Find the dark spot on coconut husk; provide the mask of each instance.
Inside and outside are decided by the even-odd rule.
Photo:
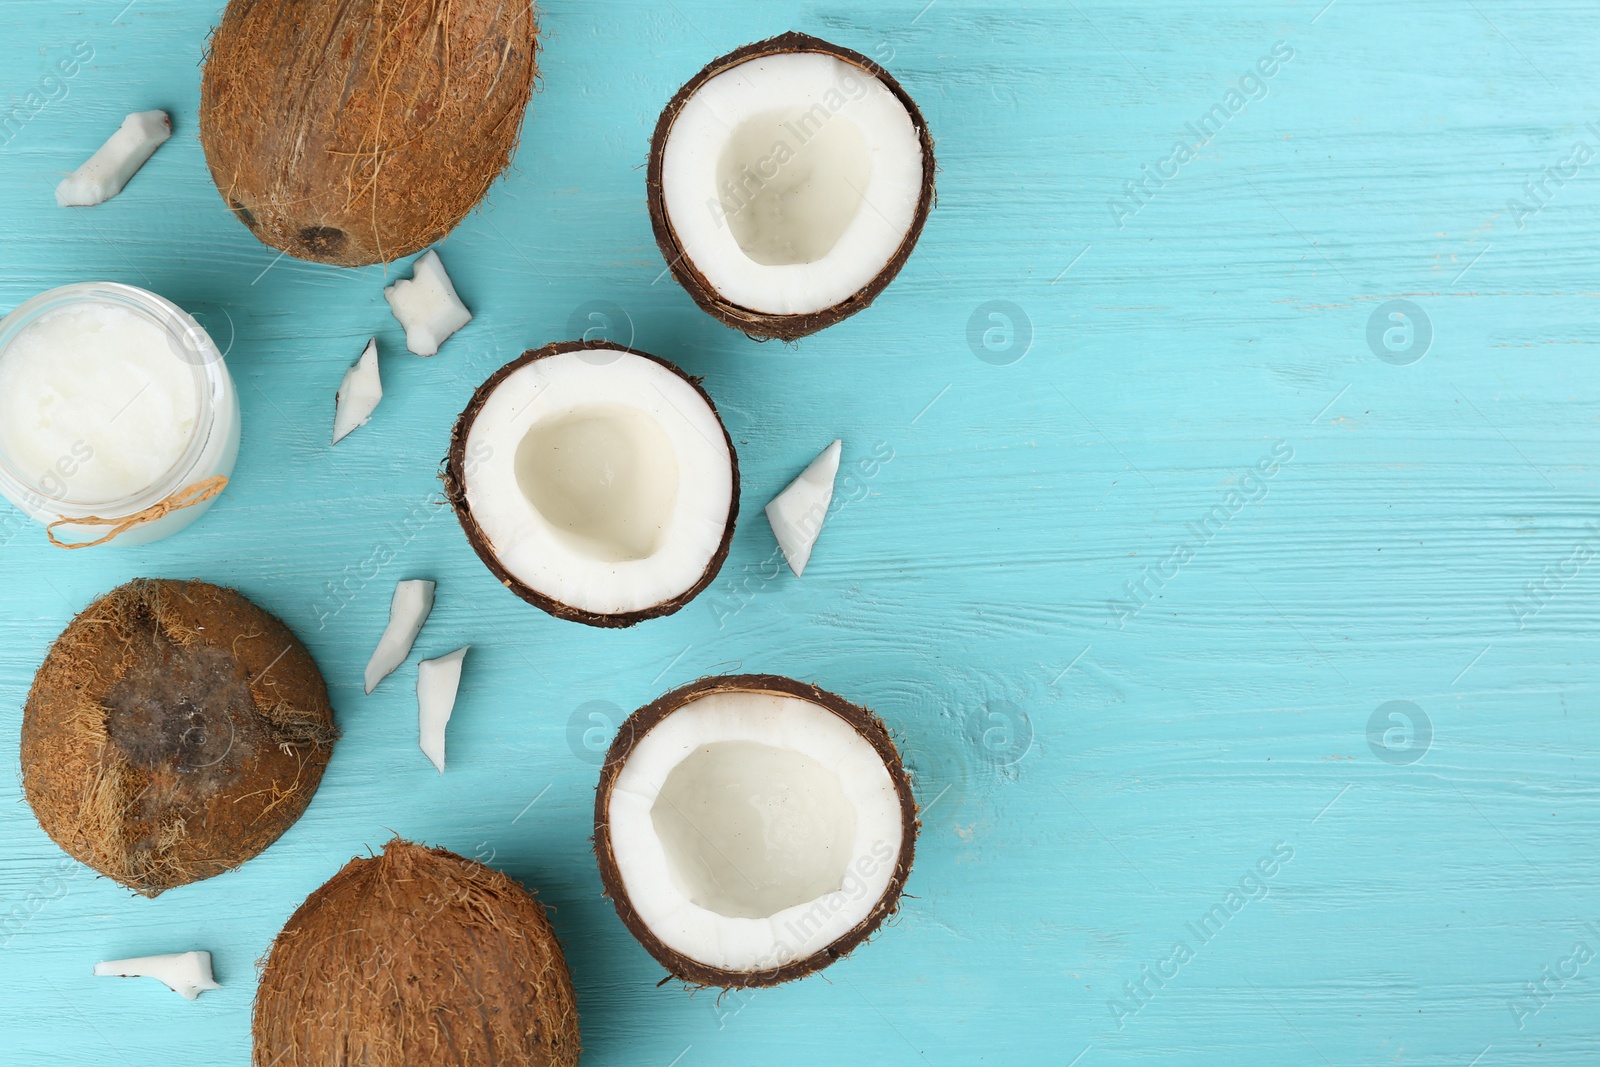
[[[887,70],[864,55],[807,34],[790,32],[737,49],[709,63],[677,92],[662,111],[653,135],[647,173],[647,201],[654,237],[674,277],[703,310],[753,339],[794,341],[835,324],[871,305],[907,263],[936,200],[934,143],[926,121],[912,98]],[[741,65],[767,56],[818,52],[856,67],[888,89],[903,106],[918,135],[922,151],[923,173],[922,187],[912,221],[894,255],[867,285],[837,304],[813,313],[779,314],[757,311],[726,299],[687,256],[665,208],[662,175],[666,143],[677,118],[693,96],[713,77]]]
[[[252,1025],[255,1067],[414,1067],[423,1063],[440,1067],[568,1067],[578,1062],[580,1047],[575,999],[564,955],[540,903],[507,875],[451,852],[394,839],[379,856],[353,859],[299,907],[275,940],[261,974]]]
[[[249,228],[254,229],[256,225],[256,219],[254,213],[248,208],[236,200],[232,200],[229,205],[231,209],[240,220]]]
[[[129,653],[144,669],[126,674],[105,697],[107,737],[131,765],[149,771],[169,768],[181,775],[196,776],[209,788],[219,787],[253,757],[263,732],[247,685],[230,651],[207,645],[181,646],[159,630],[147,612],[130,618]]]
[[[244,220],[262,242],[296,257],[347,266],[390,261],[419,251],[443,238],[472,210],[513,157],[537,71],[538,26],[530,0],[348,0],[338,3],[231,0],[211,38],[201,84],[199,135],[212,177],[227,202],[249,204],[254,218]],[[309,230],[340,231],[343,241],[312,239]]]
[[[623,924],[672,977],[696,987],[749,988],[772,986],[809,975],[850,954],[897,912],[914,857],[916,836],[920,827],[909,775],[887,728],[873,712],[815,685],[776,675],[748,674],[707,677],[675,689],[633,713],[622,725],[607,752],[595,798],[593,844],[605,895],[610,898]],[[720,969],[687,957],[665,944],[639,915],[626,891],[611,839],[608,814],[610,798],[628,757],[654,727],[691,702],[717,693],[747,693],[792,696],[824,708],[840,718],[872,746],[881,759],[895,788],[901,812],[902,841],[888,885],[869,913],[855,927],[812,954],[769,969],[743,972]]]
[[[475,392],[455,424],[442,476],[446,495],[475,553],[496,578],[517,596],[556,617],[602,628],[626,628],[643,621],[674,614],[695,598],[715,579],[728,555],[738,515],[740,487],[738,454],[714,403],[698,377],[689,376],[672,363],[651,354],[604,341],[557,342],[535,350],[529,350],[495,371]],[[596,349],[627,352],[655,362],[688,382],[703,399],[717,419],[729,452],[732,485],[729,509],[721,541],[698,581],[683,593],[639,611],[611,614],[594,613],[563,603],[524,584],[504,566],[471,511],[467,496],[467,444],[474,422],[491,395],[512,374],[534,361],[570,352]]]
[[[344,231],[334,227],[314,226],[302,229],[297,236],[297,241],[305,254],[302,258],[321,260],[336,257],[346,244],[348,239]]]
[[[234,591],[205,583],[141,579],[120,587],[90,605],[56,640],[35,678],[23,715],[21,754],[24,789],[42,828],[72,857],[147,896],[231,869],[262,851],[300,816],[318,785],[337,734],[322,678],[308,652],[282,623]]]

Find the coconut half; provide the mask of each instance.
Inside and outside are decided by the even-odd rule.
[[[711,63],[679,90],[663,111],[654,133],[647,180],[649,209],[657,244],[675,276],[702,309],[754,337],[792,340],[823,329],[867,307],[898,273],[910,255],[933,204],[935,164],[931,137],[917,105],[887,70],[860,54],[805,34],[789,33],[733,51]]]
[[[475,552],[506,587],[554,616],[602,627],[622,627],[678,611],[713,580],[728,552],[738,508],[738,456],[709,396],[697,381],[658,357],[601,342],[565,342],[530,351],[501,368],[480,386],[455,425],[444,477],[448,497]]]
[[[887,730],[871,712],[812,685],[769,674],[707,678],[667,694],[630,717],[611,746],[602,770],[595,806],[595,850],[604,887],[627,928],[669,972],[688,983],[729,987],[769,986],[807,975],[846,955],[874,932],[896,909],[912,863],[918,821],[909,779]]]
[[[44,831],[71,856],[146,897],[230,870],[263,851],[298,819],[315,793],[338,735],[323,678],[309,652],[282,622],[235,591],[199,581],[138,579],[107,593],[78,615],[56,640],[36,675],[21,717],[21,766],[25,794]]]
[[[579,1063],[580,1041],[575,997],[563,951],[539,901],[508,875],[441,848],[430,848],[395,838],[379,855],[353,859],[295,910],[274,942],[260,973],[252,1024],[252,1063],[258,1067],[571,1067]]]

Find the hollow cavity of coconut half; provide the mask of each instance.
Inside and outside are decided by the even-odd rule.
[[[814,973],[858,947],[896,910],[912,863],[917,825],[909,779],[888,732],[872,712],[809,684],[766,674],[707,678],[667,694],[626,719],[607,755],[595,800],[595,849],[603,884],[622,921],[657,961],[680,980],[704,986],[753,987],[774,985]]]
[[[480,386],[456,423],[444,476],[446,493],[474,550],[505,587],[554,616],[600,627],[623,627],[676,612],[709,584],[727,556],[738,508],[737,454],[711,400],[697,380],[656,356],[599,342],[563,342],[530,351],[501,368]]]
[[[804,34],[789,33],[739,49],[712,62],[683,87],[665,107],[654,133],[647,182],[650,217],[658,244],[676,279],[706,312],[754,337],[793,340],[830,326],[868,306],[898,273],[910,255],[933,204],[935,163],[931,135],[914,101],[887,71],[863,55]]]

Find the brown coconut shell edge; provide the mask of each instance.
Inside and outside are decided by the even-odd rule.
[[[667,693],[632,714],[620,728],[607,753],[596,792],[593,843],[603,887],[625,927],[672,976],[695,986],[733,988],[769,987],[809,975],[842,958],[866,941],[897,911],[912,866],[919,823],[908,773],[885,725],[872,711],[812,684],[769,673],[706,677]],[[644,736],[672,713],[700,697],[727,692],[765,693],[792,696],[825,708],[852,726],[883,759],[899,798],[902,820],[902,843],[890,881],[870,913],[848,932],[811,955],[767,971],[739,972],[713,967],[684,956],[663,943],[640,917],[627,896],[609,834],[608,806],[613,789],[627,759]]]
[[[473,926],[480,924],[498,930],[517,929],[548,951],[537,961],[524,954],[513,962],[533,971],[508,978],[522,993],[512,1011],[525,1003],[546,1027],[546,1058],[533,1060],[494,1058],[506,1048],[475,1043],[493,1032],[513,1046],[526,1032],[494,1006],[485,1006],[482,1024],[464,1028],[442,1062],[571,1067],[579,1062],[580,1042],[576,999],[564,953],[537,895],[505,873],[446,849],[409,842],[396,836],[376,856],[354,857],[294,911],[262,960],[251,1025],[253,1063],[260,1067],[297,1067],[328,1062],[326,1048],[310,1050],[291,1043],[307,1041],[306,1008],[319,1012],[309,1025],[345,1039],[347,1056],[358,1038],[366,1040],[401,1018],[416,1022],[417,1031],[396,1037],[395,1058],[382,1063],[419,1063],[427,1050],[399,1042],[438,1039],[432,1023],[435,1013],[448,1018],[438,999],[448,994],[482,995],[477,985],[415,990],[414,995],[428,1010],[406,1011],[391,1002],[373,1016],[344,1018],[350,1002],[304,1003],[321,997],[321,988],[340,980],[357,985],[354,999],[378,1002],[374,979],[380,971],[394,970],[401,979],[441,980],[432,956],[455,953],[460,970],[468,973],[479,964]],[[450,891],[429,916],[428,938],[418,939],[414,916],[388,907],[395,894],[421,890],[425,906],[440,886]],[[353,948],[370,950],[368,959],[320,958]],[[449,925],[436,920],[452,909]],[[505,969],[496,967],[495,976],[505,979]],[[301,1055],[285,1057],[290,1048]]]
[[[236,591],[201,581],[135,579],[94,600],[57,637],[38,670],[24,706],[20,752],[24,793],[42,828],[68,855],[145,897],[231,870],[262,852],[299,819],[317,789],[338,735],[324,680],[311,655],[284,623]],[[177,768],[163,757],[140,764],[115,741],[105,701],[119,689],[133,656],[132,642],[152,628],[180,649],[223,649],[235,659],[254,712],[245,727],[255,735],[256,757],[242,768],[230,768],[225,759],[234,746],[233,734],[217,765],[230,781],[205,781],[205,767]],[[163,815],[156,843],[130,835],[130,820]],[[135,814],[135,803],[151,796],[189,802]]]
[[[625,628],[646,620],[672,615],[694,599],[715,579],[728,555],[738,515],[740,486],[738,454],[719,412],[700,379],[689,375],[671,362],[645,352],[604,341],[557,342],[526,352],[498,369],[478,387],[455,424],[442,476],[446,495],[475,553],[502,584],[522,599],[557,618],[602,628]],[[637,611],[610,614],[590,612],[563,603],[522,583],[500,561],[471,511],[466,495],[466,443],[476,418],[489,397],[507,377],[534,361],[561,354],[598,349],[621,351],[650,360],[688,382],[708,405],[722,430],[730,457],[732,489],[724,535],[699,580],[682,594]]]
[[[934,144],[925,119],[913,99],[887,70],[864,55],[807,34],[792,31],[739,48],[709,63],[677,92],[662,111],[652,138],[647,175],[648,210],[656,242],[676,280],[702,309],[724,323],[756,339],[794,341],[842,321],[869,306],[900,272],[912,253],[936,199]],[[807,52],[826,54],[857,67],[889,89],[906,110],[918,134],[923,154],[923,181],[916,212],[899,248],[877,275],[859,290],[839,303],[816,312],[789,315],[760,312],[725,299],[687,257],[665,210],[661,175],[667,136],[689,99],[711,78],[749,61],[772,55]]]

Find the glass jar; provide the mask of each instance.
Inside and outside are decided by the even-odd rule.
[[[108,306],[133,312],[165,333],[173,355],[193,377],[193,412],[174,414],[193,418],[193,429],[178,459],[146,485],[108,499],[73,491],[72,477],[81,456],[63,455],[55,469],[36,472],[7,452],[6,436],[0,433],[0,494],[35,521],[47,526],[52,539],[69,547],[107,538],[109,544],[127,545],[145,543],[172,535],[206,512],[235,466],[239,441],[239,404],[223,354],[200,324],[180,307],[151,292],[121,283],[94,282],[69,285],[38,294],[0,320],[0,368],[4,367],[8,352],[26,329],[51,313],[76,306]]]

